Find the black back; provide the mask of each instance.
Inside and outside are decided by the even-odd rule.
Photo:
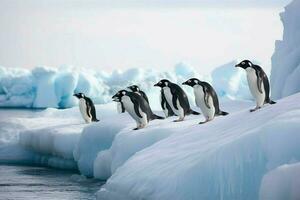
[[[209,95],[212,97],[214,106],[215,108],[215,114],[219,114],[220,113],[219,102],[218,97],[215,91],[211,85],[209,83],[205,82],[200,82],[201,86],[202,84],[204,94]]]
[[[139,112],[139,106],[143,112],[146,113],[148,121],[156,119],[163,119],[163,118],[154,114],[150,107],[149,103],[140,95],[133,92],[127,92],[127,96],[129,96],[134,105],[134,107],[136,114],[140,117],[142,117]]]
[[[270,101],[270,95],[269,97],[270,89],[269,82],[268,78],[266,74],[260,66],[256,65],[253,65],[251,66],[255,69],[257,77],[258,77],[258,80],[257,85],[258,83],[258,88],[259,88],[261,83],[258,82],[261,81],[262,81],[264,85],[265,95],[265,103],[269,103]]]
[[[140,90],[140,91],[137,92],[140,93],[141,96],[145,99],[148,104],[149,104],[149,101],[147,95],[144,93],[146,92],[144,92]]]
[[[173,105],[176,109],[178,109],[176,101],[178,98],[180,106],[184,109],[184,113],[185,115],[189,114],[191,109],[190,106],[187,95],[186,94],[182,88],[176,84],[170,82],[169,85],[169,87],[171,91],[173,97],[172,101]]]

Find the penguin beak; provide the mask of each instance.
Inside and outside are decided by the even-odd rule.
[[[153,85],[156,87],[158,87],[159,86],[157,82],[156,84]]]
[[[236,64],[235,67],[240,67],[239,64]]]
[[[118,102],[119,101],[117,96],[115,94],[113,97],[112,95],[112,100],[116,102]]]
[[[187,82],[183,82],[182,85],[187,85]]]

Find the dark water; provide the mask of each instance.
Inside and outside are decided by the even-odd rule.
[[[35,199],[44,200],[66,200],[89,199],[95,199],[96,197],[95,193],[99,190],[103,182],[93,179],[87,179],[73,172],[60,170],[41,167],[27,166],[18,166],[0,165],[0,200],[31,200]]]

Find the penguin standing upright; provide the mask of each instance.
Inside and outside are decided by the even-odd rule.
[[[166,117],[174,116],[175,114],[172,109],[168,102],[167,102],[164,92],[164,91],[161,87],[160,99],[160,103],[164,113]]]
[[[147,102],[149,105],[149,101],[147,95],[141,90],[140,89],[137,85],[132,85],[128,87],[127,88],[133,92],[138,94],[142,96]]]
[[[200,124],[206,123],[207,122],[213,120],[215,116],[220,115],[226,115],[229,113],[220,110],[218,98],[216,93],[212,86],[209,83],[201,81],[200,80],[195,78],[192,78],[181,84],[191,86],[194,90],[195,100],[196,104],[201,110],[206,119],[204,122],[200,122]]]
[[[179,118],[180,119],[174,121],[176,122],[183,121],[185,116],[191,114],[199,115],[200,113],[193,111],[190,107],[190,105],[186,94],[181,87],[180,87],[176,84],[169,81],[170,80],[163,79],[154,85],[154,86],[161,87],[166,98],[166,100],[172,109],[173,111]]]
[[[235,67],[239,67],[244,69],[246,70],[248,83],[251,93],[255,99],[256,101],[256,106],[255,108],[250,110],[250,112],[256,111],[256,110],[260,109],[263,105],[269,103],[269,104],[273,104],[277,103],[273,101],[270,98],[270,89],[268,77],[261,67],[257,65],[254,65],[251,61],[247,60],[244,60],[235,66]]]
[[[147,125],[149,121],[156,119],[165,119],[162,117],[158,116],[153,113],[149,105],[143,97],[142,97],[138,94],[124,90],[122,90],[118,92],[111,98],[115,101],[118,102],[122,102],[124,106],[124,108],[131,116],[136,122],[138,127],[133,130],[137,130],[143,128]]]
[[[77,93],[73,95],[79,99],[79,107],[81,114],[84,119],[86,123],[96,122],[100,121],[96,118],[96,112],[95,107],[91,99],[87,97],[82,93]]]

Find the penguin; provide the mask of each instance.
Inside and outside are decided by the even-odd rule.
[[[224,116],[230,114],[221,110],[220,111],[218,98],[216,93],[212,86],[208,83],[200,80],[196,78],[192,78],[181,84],[186,85],[187,85],[193,88],[194,92],[196,105],[201,109],[202,113],[205,117],[207,119],[203,122],[198,123],[203,124],[210,121],[214,119],[215,116],[223,115]]]
[[[250,112],[253,112],[259,109],[265,104],[273,104],[277,103],[273,101],[270,98],[270,89],[268,77],[261,67],[252,63],[252,62],[248,60],[245,60],[234,66],[239,67],[245,69],[246,71],[249,89],[254,98],[256,102],[256,106],[255,108],[250,110]]]
[[[97,122],[99,121],[96,116],[96,112],[94,104],[92,100],[84,95],[83,93],[77,93],[73,95],[79,99],[79,108],[82,116],[86,123]]]
[[[127,87],[130,91],[131,89],[131,92],[134,92],[142,96],[147,102],[149,105],[149,101],[147,95],[141,90],[140,89],[137,85],[134,85]]]
[[[166,117],[168,117],[175,116],[175,114],[172,109],[168,102],[167,102],[164,92],[164,91],[161,87],[160,99],[160,103],[164,113]]]
[[[143,97],[133,92],[130,92],[126,90],[122,90],[118,92],[112,97],[113,101],[120,102],[124,103],[123,104],[125,109],[136,122],[137,123],[137,127],[132,130],[136,130],[144,128],[149,122],[149,121],[157,119],[165,119],[162,117],[158,116],[153,113],[149,105]]]
[[[154,86],[161,87],[166,98],[166,100],[172,109],[173,112],[178,116],[179,116],[179,119],[178,119],[173,122],[179,122],[184,120],[185,116],[190,114],[199,115],[200,113],[193,111],[190,107],[190,105],[186,94],[181,87],[176,84],[169,81],[170,80],[163,79],[162,80],[155,84]]]

